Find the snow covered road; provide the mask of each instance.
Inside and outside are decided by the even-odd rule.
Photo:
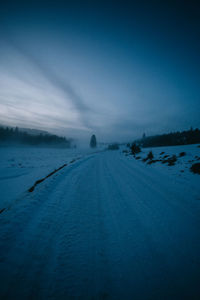
[[[10,209],[0,214],[0,285],[0,299],[200,299],[200,223],[199,218],[200,206],[198,198],[190,197],[189,190],[156,170],[148,168],[135,160],[131,161],[117,151],[109,151],[88,156],[64,168],[37,186],[33,193],[27,193],[12,205]]]

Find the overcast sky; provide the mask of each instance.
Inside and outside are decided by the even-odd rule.
[[[127,141],[141,136],[144,131],[147,135],[184,129],[200,127],[200,20],[200,7],[197,2],[189,1],[134,1],[127,2],[111,1],[32,1],[1,1],[0,10],[0,124],[41,129],[66,136],[84,139],[95,133],[100,141]]]

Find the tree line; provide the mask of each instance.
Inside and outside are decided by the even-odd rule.
[[[42,134],[42,133],[34,135],[28,133],[20,130],[19,131],[18,127],[14,128],[4,127],[0,127],[0,143],[3,144],[18,144],[33,145],[37,146],[38,145],[60,146],[68,148],[72,147],[71,146],[72,141],[71,139],[67,139],[64,137],[60,137],[56,135],[48,134]]]
[[[197,127],[196,129],[191,128],[190,130],[184,131],[179,131],[166,134],[151,136],[147,137],[143,134],[143,138],[136,141],[135,142],[139,145],[143,147],[151,147],[168,146],[183,145],[200,143],[200,131]]]

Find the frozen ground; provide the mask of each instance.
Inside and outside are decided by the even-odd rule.
[[[73,159],[80,157],[82,157],[87,154],[95,151],[86,148],[80,149],[67,149],[51,148],[29,147],[0,147],[0,189],[1,193],[0,202],[0,210],[9,205],[17,199],[33,185],[35,181],[45,176],[65,163],[69,163]]]
[[[0,299],[141,299],[200,299],[199,279],[200,275],[200,221],[199,217],[200,209],[200,185],[196,183],[200,176],[187,171],[184,178],[178,176],[178,168],[175,173],[166,166],[157,164],[149,165],[125,155],[120,151],[103,152],[87,155],[59,171],[37,186],[33,193],[23,192],[10,208],[0,213],[0,274],[1,278]],[[57,164],[65,162],[65,158]],[[41,178],[40,167],[38,173]],[[45,159],[40,164],[45,163]]]
[[[172,179],[175,183],[178,182],[182,183],[184,187],[184,190],[188,190],[188,193],[191,193],[191,197],[193,196],[200,200],[199,185],[200,187],[200,175],[194,174],[190,171],[190,167],[195,163],[200,163],[200,145],[195,144],[193,145],[188,145],[176,146],[164,147],[142,148],[142,152],[136,155],[136,157],[141,157],[138,160],[139,163],[146,165],[147,169],[151,169],[156,170],[166,175]],[[144,163],[142,159],[147,157],[149,151],[153,151],[152,152],[154,156],[153,160],[162,160],[151,164],[152,165],[148,165],[148,161]],[[168,166],[168,163],[163,164],[161,161],[167,159],[172,156],[176,154],[177,160],[173,166]],[[132,160],[134,156],[128,155],[128,159]],[[179,154],[184,152],[185,153],[184,157]],[[166,159],[165,156],[169,156]]]

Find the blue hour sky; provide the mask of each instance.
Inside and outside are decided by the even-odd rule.
[[[100,141],[127,141],[141,136],[144,131],[147,135],[178,130],[200,127],[200,61],[199,57],[200,49],[200,7],[197,1],[83,1],[18,1],[0,3],[0,124],[41,129],[59,134],[82,139],[87,139],[94,132]]]

